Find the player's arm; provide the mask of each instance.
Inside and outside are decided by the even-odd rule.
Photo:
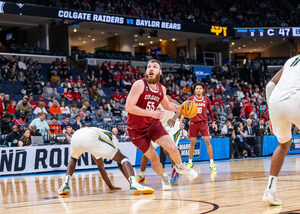
[[[169,127],[174,127],[176,121],[181,115],[181,113],[180,112],[176,112],[176,113],[172,118],[167,121],[167,125],[171,126]],[[172,99],[168,94],[167,96],[170,102],[174,103],[178,105],[179,105],[181,104],[176,101],[177,100]]]
[[[266,87],[266,94],[267,104],[268,102],[272,92],[279,81],[282,75],[283,69],[282,67],[281,70],[275,74],[275,75],[269,82]]]
[[[211,119],[212,123],[212,127],[217,131],[218,129],[217,125],[215,123],[213,113],[211,106],[211,104],[210,99],[206,99],[208,100],[207,106],[208,112],[209,110],[209,115]]]
[[[140,96],[143,92],[145,85],[144,86],[145,83],[141,80],[137,80],[133,85],[128,95],[125,106],[125,110],[129,113],[140,116],[144,116],[156,118],[160,119],[163,115],[163,112],[161,111],[155,110],[157,111],[149,111],[141,108],[137,106],[137,103]]]
[[[162,104],[163,108],[169,111],[180,112],[180,105],[173,103],[175,102],[170,102],[166,94],[166,88],[163,86],[162,85],[163,91],[163,100],[161,102],[161,106]]]

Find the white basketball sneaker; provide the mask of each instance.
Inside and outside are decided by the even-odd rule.
[[[176,164],[176,170],[179,174],[183,174],[187,176],[190,180],[193,180],[198,177],[198,173],[192,168],[188,168],[187,166],[182,163],[180,166],[177,166]]]
[[[70,188],[68,183],[63,183],[63,184],[58,191],[58,195],[66,195],[70,192]]]
[[[282,204],[281,199],[280,201],[277,195],[276,191],[270,190],[271,189],[266,189],[263,196],[263,202],[264,202],[270,205],[277,206],[281,206]]]
[[[134,195],[145,194],[152,194],[154,191],[155,190],[151,188],[146,186],[143,186],[140,184],[135,180],[137,178],[129,178],[130,182],[130,190]]]
[[[163,176],[162,178],[161,176],[162,188],[164,191],[170,191],[171,189],[171,185],[170,181],[169,176]]]

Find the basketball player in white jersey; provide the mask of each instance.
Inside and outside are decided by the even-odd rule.
[[[71,139],[71,159],[68,164],[66,176],[65,181],[58,191],[58,194],[61,195],[68,194],[70,190],[70,186],[69,182],[75,170],[76,164],[80,157],[82,153],[88,152],[92,154],[95,161],[102,176],[104,180],[111,190],[116,190],[120,189],[113,186],[110,181],[105,171],[102,159],[100,158],[105,158],[113,160],[117,162],[120,169],[123,174],[128,180],[130,184],[130,191],[134,194],[149,194],[155,192],[151,188],[140,185],[137,181],[131,164],[127,158],[120,152],[119,147],[119,143],[116,137],[110,132],[99,128],[93,127],[86,127],[78,130],[74,133]]]
[[[180,111],[176,113],[172,111],[168,111],[164,109],[160,104],[157,109],[163,111],[164,111],[164,115],[162,119],[160,119],[161,122],[163,126],[164,127],[171,138],[176,147],[178,146],[178,142],[180,138],[181,134],[181,130],[179,118],[181,115]],[[144,155],[143,154],[141,161],[140,174],[137,180],[140,183],[145,183],[145,172],[148,162],[148,158]],[[171,162],[173,167],[170,181],[173,185],[177,183],[179,174],[176,171],[174,162],[172,160],[169,155],[166,151],[164,151],[166,155],[167,155]],[[153,142],[151,142],[154,149],[156,149],[159,145]],[[168,96],[169,101],[177,104],[181,105],[174,100],[173,100]],[[170,190],[172,186],[166,186],[165,185],[164,190]]]
[[[271,164],[269,180],[267,188],[263,196],[263,201],[270,205],[282,205],[282,203],[277,196],[276,187],[277,179],[286,155],[290,147],[292,141],[291,126],[293,122],[299,129],[300,127],[300,55],[291,58],[286,62],[284,66],[272,79],[266,86],[266,95],[269,108],[270,121],[272,126],[273,131],[277,138],[279,143],[277,148],[273,154]]]

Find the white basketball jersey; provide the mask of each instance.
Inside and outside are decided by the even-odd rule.
[[[157,110],[160,110],[165,112],[164,117],[161,119],[160,120],[162,124],[164,127],[167,126],[167,122],[170,118],[171,120],[175,114],[176,113],[172,111],[168,111],[163,108],[161,104],[159,104],[159,107],[158,105]]]
[[[300,91],[300,55],[291,58],[284,64],[282,75],[280,79],[272,93],[270,97],[270,103],[277,102],[288,99],[290,97],[294,94]]]

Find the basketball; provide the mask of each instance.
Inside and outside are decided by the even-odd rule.
[[[181,111],[181,113],[184,117],[189,118],[194,118],[192,117],[196,116],[197,112],[198,112],[198,108],[197,104],[193,101],[188,100],[183,103],[182,104],[180,109]]]

